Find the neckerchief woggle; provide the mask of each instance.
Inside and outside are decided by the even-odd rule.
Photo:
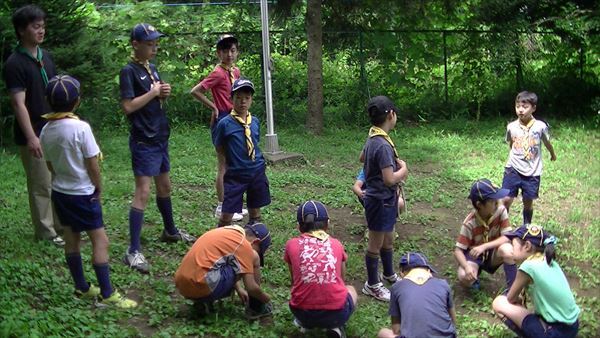
[[[19,44],[16,48],[16,51],[27,56],[36,63],[40,70],[40,73],[44,83],[44,87],[46,87],[49,81],[47,73],[44,66],[43,59],[43,53],[40,47],[39,46],[35,47],[37,48],[37,58],[32,55],[29,51]]]
[[[519,121],[519,127],[521,128],[525,135],[522,142],[524,152],[524,156],[525,160],[529,160],[531,159],[530,144],[530,136],[529,131],[530,129],[533,125],[536,120],[532,117],[530,121],[526,125],[522,124],[520,120]]]
[[[69,118],[77,120],[81,120],[80,119],[77,115],[72,112],[57,112],[53,113],[50,113],[42,115],[41,117],[50,121],[53,121]],[[97,156],[99,161],[103,161],[103,152],[102,154],[101,150]]]
[[[251,131],[250,127],[252,120],[251,112],[247,112],[245,121],[239,114],[239,113],[234,110],[232,110],[230,115],[238,122],[244,127],[244,131],[247,149],[247,154],[249,158],[253,161],[255,161],[255,149],[251,135]]]

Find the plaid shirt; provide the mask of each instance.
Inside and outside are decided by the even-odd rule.
[[[476,210],[473,210],[464,220],[460,230],[460,233],[455,246],[464,250],[495,240],[503,234],[512,230],[506,209],[501,203],[497,208],[493,215],[489,218],[487,222],[480,217]]]

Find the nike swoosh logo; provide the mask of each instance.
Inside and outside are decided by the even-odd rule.
[[[147,76],[143,76],[139,78],[142,80],[145,80]]]

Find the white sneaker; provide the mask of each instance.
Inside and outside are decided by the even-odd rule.
[[[362,289],[362,293],[368,296],[374,297],[375,299],[388,302],[390,301],[390,291],[384,286],[382,282],[380,282],[374,285],[369,285],[367,281]]]
[[[123,262],[131,268],[136,270],[142,273],[149,273],[149,265],[146,260],[144,256],[141,252],[137,251],[133,253],[129,253],[129,250],[127,250],[123,259]]]
[[[297,319],[297,318],[294,317],[293,322],[294,326],[296,326],[299,330],[303,334],[307,332],[307,329],[304,327],[302,325]]]
[[[242,209],[242,213],[234,213],[232,219],[234,222],[240,221],[243,219],[244,215],[248,213],[247,209]],[[222,208],[218,206],[217,206],[214,213],[215,218],[220,218],[222,213]]]

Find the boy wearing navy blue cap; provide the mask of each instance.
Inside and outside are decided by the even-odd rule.
[[[365,256],[365,261],[368,277],[362,289],[362,293],[383,301],[389,301],[390,293],[380,280],[378,269],[379,256],[383,266],[383,279],[392,284],[396,281],[397,277],[393,264],[393,244],[396,219],[398,214],[398,184],[406,180],[408,174],[408,170],[405,162],[399,159],[394,143],[388,134],[396,125],[398,110],[390,99],[384,96],[378,96],[371,99],[368,104],[367,110],[372,126],[369,131],[369,136],[360,157],[364,162],[364,170],[367,188],[363,198],[366,219],[369,231],[368,247]]]
[[[109,275],[108,240],[104,227],[100,199],[102,188],[98,159],[100,151],[89,125],[72,112],[79,106],[80,84],[76,79],[66,75],[51,77],[46,90],[48,101],[54,112],[42,116],[49,121],[41,131],[40,138],[49,171],[52,173],[52,201],[57,214],[64,226],[65,250],[66,261],[75,285],[75,294],[81,298],[98,299],[97,306],[112,306],[123,308],[137,307],[137,303],[122,296],[112,288]],[[93,253],[93,265],[100,288],[90,285],[85,279],[80,252],[81,239],[80,234],[83,230],[87,233],[92,243]]]
[[[461,227],[454,252],[455,258],[459,266],[457,273],[459,281],[465,286],[472,286],[475,290],[480,288],[478,276],[482,270],[492,274],[503,264],[507,287],[510,288],[516,276],[516,266],[512,254],[512,246],[509,240],[503,235],[512,230],[509,221],[508,212],[500,200],[508,195],[508,190],[497,188],[489,179],[479,179],[472,185],[469,196],[474,208],[466,217]]]
[[[378,332],[378,338],[390,338],[403,337],[407,338],[430,337],[457,337],[455,328],[456,316],[453,304],[452,293],[448,284],[445,280],[432,276],[436,272],[428,263],[425,255],[415,252],[410,252],[401,257],[400,264],[402,279],[395,283],[392,288],[389,310],[392,323],[392,329],[384,328]]]
[[[240,78],[240,72],[239,68],[235,66],[239,51],[239,46],[237,38],[229,34],[219,36],[216,46],[217,56],[220,62],[208,76],[191,89],[191,95],[202,103],[211,110],[210,126],[211,132],[211,137],[214,137],[214,131],[219,121],[230,113],[233,108],[231,93],[231,89],[235,81]],[[218,200],[218,204],[214,212],[215,217],[220,218],[222,211],[222,207],[224,195],[223,180],[226,168],[226,162],[224,157],[217,152],[218,170],[215,185]],[[242,213],[235,213],[233,217],[234,222],[242,219],[244,215],[248,213],[247,209],[242,209]],[[205,94],[210,90],[212,97],[212,102]]]
[[[249,209],[249,224],[260,222],[261,218],[260,208],[270,204],[271,200],[268,180],[265,172],[266,166],[265,161],[258,145],[260,138],[260,125],[258,119],[249,112],[252,102],[252,98],[255,91],[253,83],[249,80],[241,78],[235,81],[232,88],[233,109],[231,113],[219,121],[215,129],[213,142],[217,150],[226,160],[226,172],[224,178],[224,198],[219,226],[226,226],[231,224],[234,213],[242,213],[243,195],[246,194],[246,203]]]
[[[141,250],[140,240],[145,208],[148,201],[152,179],[156,187],[156,203],[163,219],[164,227],[160,241],[171,242],[184,241],[192,244],[196,238],[176,227],[173,218],[171,198],[170,166],[168,148],[170,129],[163,102],[171,94],[171,86],[161,80],[155,65],[148,61],[156,55],[158,48],[158,39],[164,35],[146,22],[134,26],[131,32],[131,42],[133,49],[132,60],[120,71],[120,87],[121,105],[131,124],[129,143],[132,159],[132,167],[135,178],[135,192],[129,213],[130,245],[123,259],[124,263],[134,269],[144,273],[149,272],[149,266]]]
[[[291,298],[289,304],[290,309],[294,315],[294,323],[302,330],[314,328],[324,328],[328,330],[328,337],[344,337],[344,327],[354,310],[357,302],[357,293],[353,286],[345,284],[345,279],[347,255],[342,244],[327,233],[329,222],[329,217],[326,207],[320,202],[311,200],[304,203],[297,208],[297,222],[300,235],[287,241],[285,248],[284,259],[288,265],[292,279]]]
[[[44,42],[45,34],[46,12],[34,5],[27,5],[16,10],[11,18],[18,41],[15,51],[7,58],[3,68],[3,74],[13,110],[15,115],[14,126],[14,140],[19,148],[20,156],[26,177],[31,219],[34,230],[34,237],[38,240],[50,240],[56,245],[61,246],[65,244],[63,239],[56,232],[61,230],[58,218],[53,212],[51,201],[51,176],[44,160],[39,138],[39,133],[46,122],[41,116],[52,111],[44,97],[48,79],[56,75],[56,69],[50,54],[39,46]]]

